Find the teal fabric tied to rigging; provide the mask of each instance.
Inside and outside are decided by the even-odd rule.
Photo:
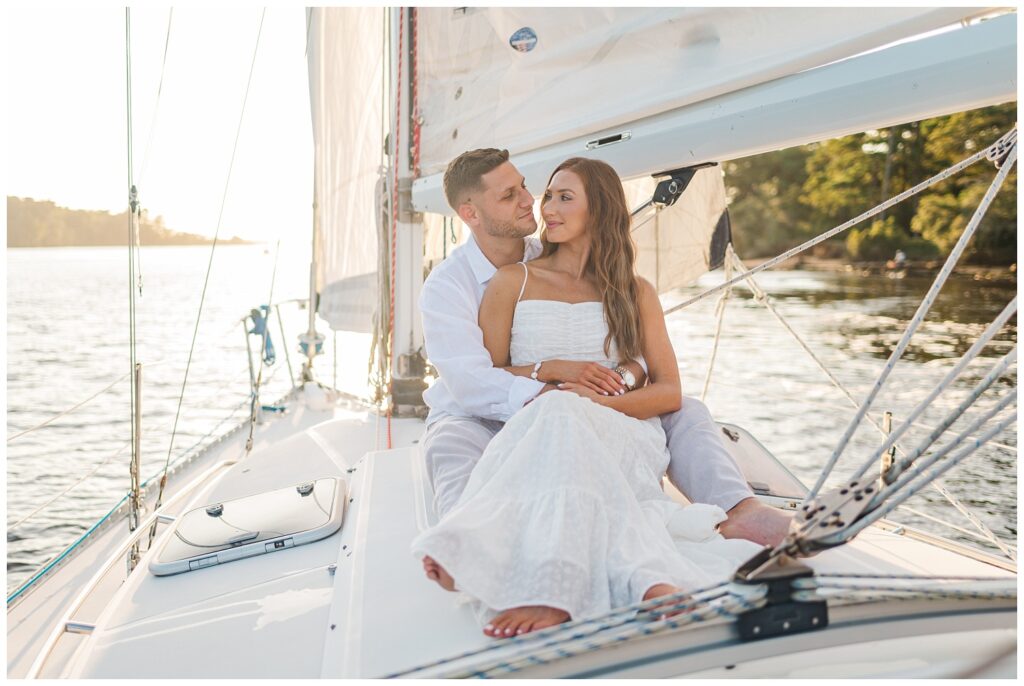
[[[261,305],[260,307],[251,309],[249,317],[253,320],[253,328],[248,331],[248,333],[260,336],[265,342],[265,346],[263,352],[263,360],[266,365],[273,365],[276,360],[276,354],[267,326],[269,318],[269,305]]]

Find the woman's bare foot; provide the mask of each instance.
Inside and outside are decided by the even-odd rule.
[[[496,616],[483,630],[486,635],[496,638],[507,638],[556,625],[567,621],[571,618],[565,611],[545,606],[525,606],[507,610]]]
[[[455,591],[455,584],[454,580],[447,572],[444,568],[429,556],[425,556],[422,562],[427,577],[436,582],[444,589],[448,591]]]
[[[682,590],[670,584],[664,583],[659,583],[649,588],[643,596],[643,600],[646,601],[659,597],[672,595],[681,593]],[[654,614],[660,619],[675,616],[685,612],[681,609],[675,609],[671,611],[658,613],[658,609],[664,607],[671,607],[679,604],[685,601],[686,597],[679,597],[660,605],[656,605],[647,611]]]
[[[739,538],[750,540],[762,545],[777,546],[785,537],[789,530],[792,515],[760,502],[756,497],[750,497],[743,500],[728,511],[727,520],[719,525],[719,531],[726,539]]]

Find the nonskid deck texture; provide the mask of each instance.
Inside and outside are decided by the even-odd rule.
[[[413,537],[433,521],[432,496],[417,445],[423,426],[418,420],[392,420],[393,450],[376,452],[380,426],[373,416],[341,418],[315,424],[302,409],[266,428],[256,451],[197,494],[183,510],[329,475],[347,479],[350,499],[341,531],[315,543],[174,576],[158,577],[148,573],[146,557],[120,589],[107,589],[92,618],[98,626],[90,637],[67,637],[42,674],[78,677],[369,677],[389,675],[494,644],[482,634],[469,605],[427,580],[408,550]],[[1013,577],[1009,572],[898,534],[872,527],[849,546],[827,551],[809,561],[817,572],[930,575],[935,573]],[[799,636],[739,645],[730,626],[723,624],[657,637],[630,651],[607,650],[538,668],[528,675],[606,674],[620,668],[645,670],[623,658],[656,651],[682,652],[672,669],[681,674],[700,669],[718,669],[718,660],[685,658],[686,646],[707,646],[708,640],[748,659],[767,659],[781,651],[801,651]],[[23,671],[34,656],[26,647],[19,663]],[[510,644],[500,651],[511,652],[522,649]],[[766,673],[780,668],[765,663]],[[760,473],[772,471],[762,463]]]

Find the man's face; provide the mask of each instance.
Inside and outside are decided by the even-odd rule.
[[[505,162],[481,177],[483,190],[472,193],[470,200],[477,210],[480,222],[480,227],[487,235],[499,238],[521,238],[533,234],[537,228],[537,222],[533,214],[533,198],[525,186],[525,179],[510,162]]]

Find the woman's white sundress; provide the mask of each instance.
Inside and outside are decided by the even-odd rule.
[[[563,609],[574,619],[589,618],[638,601],[653,584],[669,583],[689,591],[724,580],[760,547],[749,541],[723,539],[713,528],[726,517],[720,508],[708,505],[680,506],[661,490],[661,480],[669,461],[665,434],[658,419],[638,420],[570,392],[552,391],[542,395],[515,414],[487,446],[455,508],[439,523],[416,538],[411,549],[418,559],[428,554],[448,571],[459,589],[482,603],[479,619],[486,622],[496,612],[515,607],[540,605]],[[601,302],[568,303],[548,300],[518,301],[512,326],[511,353],[512,365],[525,365],[548,359],[596,361],[613,368],[618,362],[613,344],[607,356],[602,349],[607,331]]]

